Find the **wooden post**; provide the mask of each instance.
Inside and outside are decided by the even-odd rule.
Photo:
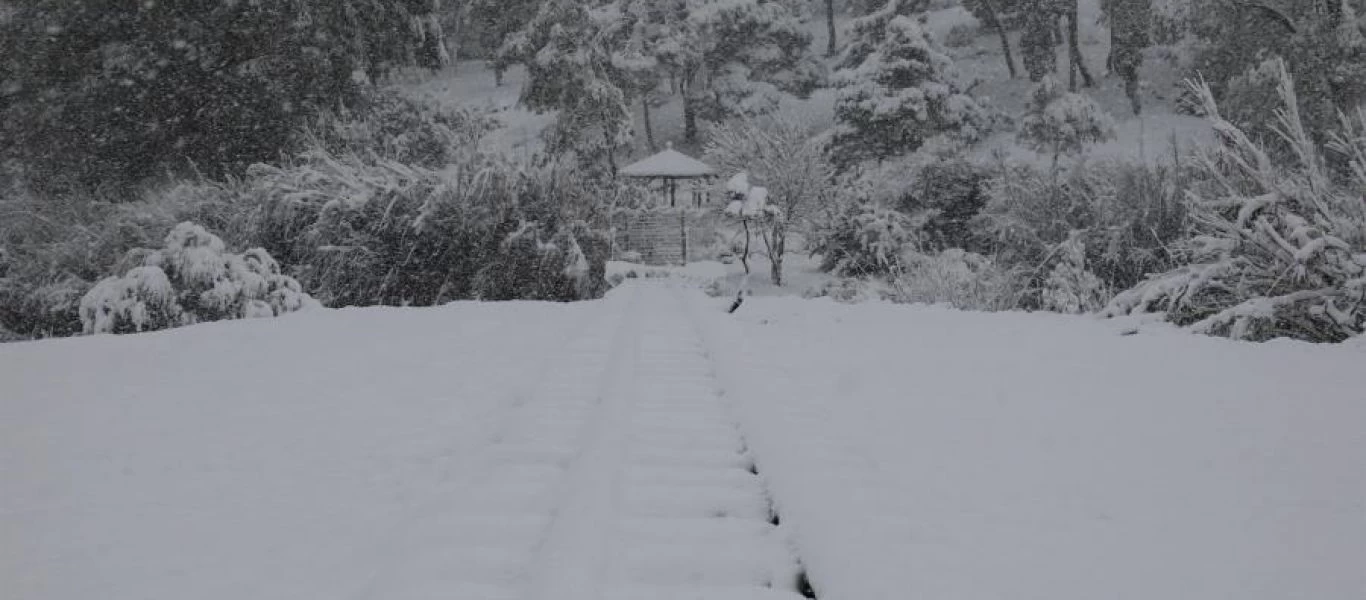
[[[679,211],[681,235],[681,263],[685,266],[688,262],[688,236],[686,215],[687,211],[685,209]]]

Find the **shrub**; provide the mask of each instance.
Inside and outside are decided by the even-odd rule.
[[[1009,167],[987,185],[988,204],[972,224],[980,241],[1002,264],[1018,267],[1031,275],[1024,305],[1032,308],[1063,307],[1044,298],[1050,276],[1080,248],[1084,255],[1069,268],[1085,270],[1101,281],[1101,290],[1122,290],[1131,287],[1150,273],[1175,266],[1172,248],[1188,231],[1189,218],[1181,198],[1187,188],[1186,175],[1175,166],[1153,166],[1114,162],[1096,162],[1079,164],[1057,178],[1028,167]]]
[[[0,253],[5,256],[0,267],[0,323],[14,335],[31,338],[73,335],[82,332],[82,327],[77,308],[80,299],[96,280],[115,269],[120,259],[130,250],[155,243],[171,226],[169,211],[154,199],[122,204],[97,195],[69,191],[40,194],[11,179],[0,191]]]
[[[1198,154],[1199,165],[1212,181],[1189,194],[1197,234],[1177,248],[1187,264],[1148,280],[1116,297],[1105,312],[1110,315],[1162,310],[1176,323],[1191,326],[1195,331],[1241,339],[1263,340],[1282,336],[1314,341],[1342,341],[1366,330],[1366,196],[1366,110],[1359,110],[1352,119],[1344,115],[1327,149],[1349,164],[1347,177],[1338,177],[1326,164],[1324,148],[1315,142],[1301,114],[1293,80],[1283,63],[1276,66],[1283,109],[1277,110],[1275,132],[1293,152],[1292,161],[1273,160],[1267,148],[1221,116],[1209,85],[1194,86],[1221,144]]]
[[[833,221],[818,229],[812,245],[812,252],[821,255],[821,270],[844,276],[885,275],[899,270],[902,257],[908,249],[916,244],[916,225],[910,217],[896,210],[885,208],[873,202],[864,201],[853,204]]]
[[[219,185],[225,199],[238,207],[233,222],[227,226],[237,244],[262,246],[275,256],[326,306],[411,305],[423,306],[479,296],[474,280],[490,263],[514,260],[507,254],[523,255],[517,243],[504,242],[525,223],[533,226],[540,241],[548,243],[575,222],[595,218],[590,206],[601,191],[572,171],[554,166],[528,167],[471,155],[452,168],[433,170],[371,155],[348,154],[336,155],[317,145],[284,166],[256,165],[242,181]],[[588,252],[591,274],[604,272],[605,252]],[[596,286],[585,286],[584,293],[597,294]],[[574,236],[583,246],[586,238]]]
[[[245,318],[271,317],[298,310],[313,303],[293,278],[281,274],[278,264],[264,250],[257,248],[238,254],[226,252],[223,241],[199,226],[186,222],[176,226],[167,237],[162,250],[137,252],[140,264],[123,274],[102,279],[82,298],[78,308],[85,333],[124,333],[162,329],[201,322]]]
[[[971,222],[985,207],[988,197],[987,191],[990,175],[986,169],[960,157],[950,157],[932,161],[919,166],[910,187],[910,194],[903,198],[900,209],[909,215],[933,210],[922,228],[924,240],[927,247],[938,249],[957,248],[979,250],[980,245],[971,228]]]
[[[580,223],[557,232],[548,239],[542,226],[527,223],[507,236],[500,245],[498,254],[476,274],[473,285],[475,298],[482,300],[517,300],[570,301],[601,296],[606,291],[605,263],[609,245],[606,237],[592,231],[585,225]]]
[[[999,311],[1016,308],[1020,303],[1022,286],[1016,273],[999,265],[987,257],[957,249],[950,249],[937,254],[910,253],[905,257],[905,269],[891,279],[894,294],[893,299],[899,302],[935,304],[946,303],[963,310]]]
[[[1046,310],[1071,314],[1089,313],[1101,309],[1112,296],[1105,283],[1088,269],[1083,232],[1074,232],[1070,237],[1056,248],[1057,262],[1041,286],[1041,306]]]

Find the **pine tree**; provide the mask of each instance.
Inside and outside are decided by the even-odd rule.
[[[660,45],[659,61],[670,68],[684,96],[685,136],[689,141],[696,141],[699,119],[716,122],[735,116],[760,114],[773,110],[782,94],[793,94],[803,98],[813,91],[822,78],[820,65],[811,52],[812,37],[805,27],[801,14],[782,2],[763,0],[687,0],[684,17],[671,25],[666,42]]]
[[[525,30],[511,37],[502,51],[506,60],[520,62],[527,67],[527,81],[520,100],[533,109],[558,111],[556,126],[551,133],[551,152],[573,151],[591,163],[603,158],[615,173],[615,152],[633,140],[633,119],[630,106],[648,84],[656,63],[635,44],[635,21],[614,3],[592,8],[577,0],[547,0]]]
[[[1064,91],[1059,83],[1051,77],[1045,77],[1034,93],[1028,109],[1021,121],[1018,138],[1025,145],[1041,153],[1051,155],[1055,174],[1061,156],[1081,154],[1088,145],[1111,139],[1115,136],[1113,120],[1095,102],[1085,95]]]
[[[538,12],[545,0],[469,0],[466,18],[476,37],[477,44],[492,59],[488,62],[494,71],[497,85],[502,86],[504,74],[510,63],[502,59],[499,51],[512,35],[526,27]]]
[[[1031,81],[1040,82],[1046,76],[1057,71],[1057,57],[1054,45],[1057,38],[1057,16],[1053,9],[1052,0],[1023,0],[1022,11],[1024,18],[1024,28],[1020,42],[1024,65]]]
[[[1143,59],[1143,51],[1151,42],[1152,11],[1151,0],[1108,0],[1106,8],[1110,22],[1111,40],[1110,68],[1122,78],[1124,82],[1126,95],[1130,101],[1133,112],[1136,116],[1141,113],[1141,99],[1139,93],[1139,72]]]
[[[425,31],[420,23],[434,5],[428,0],[381,3],[357,0],[301,0],[294,2],[206,2],[114,3],[89,0],[31,0],[15,6],[17,12],[0,24],[0,156],[29,164],[33,178],[68,177],[86,184],[133,182],[166,169],[193,169],[213,175],[236,171],[253,162],[276,159],[298,126],[319,112],[360,101],[366,71],[372,79],[393,66],[415,62]]]
[[[835,110],[837,125],[834,137],[834,153],[846,164],[871,159],[879,160],[915,151],[930,137],[943,133],[952,133],[972,141],[982,135],[987,124],[986,111],[972,98],[957,88],[951,59],[942,52],[914,19],[887,10],[856,22],[846,61],[868,52],[859,64],[841,71]]]
[[[1362,43],[1366,27],[1366,0],[1309,0],[1295,4],[1269,1],[1257,3],[1214,0],[1200,6],[1195,19],[1195,35],[1204,42],[1195,66],[1211,83],[1229,121],[1260,134],[1268,133],[1268,124],[1262,113],[1276,102],[1276,80],[1271,62],[1278,58],[1284,60],[1296,84],[1303,116],[1314,136],[1337,125],[1338,109],[1349,109],[1366,100],[1366,43]]]

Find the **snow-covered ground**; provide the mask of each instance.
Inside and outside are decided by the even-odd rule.
[[[729,374],[728,391],[747,400],[760,465],[774,480],[779,507],[799,526],[795,535],[821,598],[1210,599],[1361,598],[1366,591],[1366,404],[1363,349],[1282,341],[1259,345],[1195,336],[1162,327],[1125,337],[1129,324],[1058,315],[960,312],[941,308],[768,298],[752,300],[728,319],[712,319],[710,342]]]
[[[819,598],[836,600],[1030,598],[1057,600],[1185,598],[1360,600],[1366,576],[1366,375],[1362,345],[1240,344],[1156,328],[1125,337],[1128,324],[1054,315],[965,313],[936,308],[755,296],[734,314],[684,281],[641,279],[588,304],[462,303],[431,309],[322,310],[271,320],[208,324],[148,335],[70,339],[0,346],[0,586],[6,599],[503,598],[797,598],[802,567]]]

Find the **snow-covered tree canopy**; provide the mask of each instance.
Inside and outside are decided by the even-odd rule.
[[[0,159],[15,158],[61,177],[73,177],[92,184],[133,181],[168,168],[181,169],[192,163],[197,171],[215,174],[239,170],[253,162],[275,159],[297,128],[315,113],[355,101],[368,72],[371,79],[389,67],[415,63],[425,43],[441,37],[438,25],[428,18],[436,8],[434,0],[375,1],[371,0],[299,0],[288,2],[102,2],[59,0],[30,0],[14,4],[18,14],[0,24]]]
[[[1094,101],[1088,96],[1066,91],[1061,84],[1051,77],[1045,77],[1033,94],[1030,106],[1021,122],[1017,137],[1025,145],[1039,152],[1051,155],[1055,158],[1062,155],[1074,155],[1082,153],[1085,146],[1115,138],[1115,124],[1112,118]]]
[[[975,99],[960,90],[954,82],[954,68],[951,60],[914,19],[894,13],[899,3],[895,0],[882,11],[856,22],[854,29],[856,38],[850,42],[853,49],[845,55],[844,63],[853,65],[840,72],[838,83],[840,87],[835,109],[838,124],[834,136],[836,151],[842,162],[851,163],[869,159],[883,159],[917,150],[929,138],[947,132],[969,141],[980,139],[989,123],[987,112]]]
[[[573,149],[582,155],[594,156],[611,152],[633,139],[631,102],[644,89],[653,85],[656,61],[643,53],[637,37],[634,18],[615,2],[588,4],[575,0],[550,0],[545,2],[527,27],[510,38],[500,52],[505,60],[525,64],[528,76],[521,100],[533,109],[559,111],[552,147],[557,150]]]
[[[739,115],[757,115],[773,110],[784,93],[806,96],[823,80],[823,70],[810,48],[812,37],[804,26],[803,13],[790,3],[764,0],[627,0],[634,11],[642,16],[643,34],[649,52],[659,61],[662,71],[679,83],[685,98],[686,137],[695,139],[697,132],[696,119],[716,121]]]

